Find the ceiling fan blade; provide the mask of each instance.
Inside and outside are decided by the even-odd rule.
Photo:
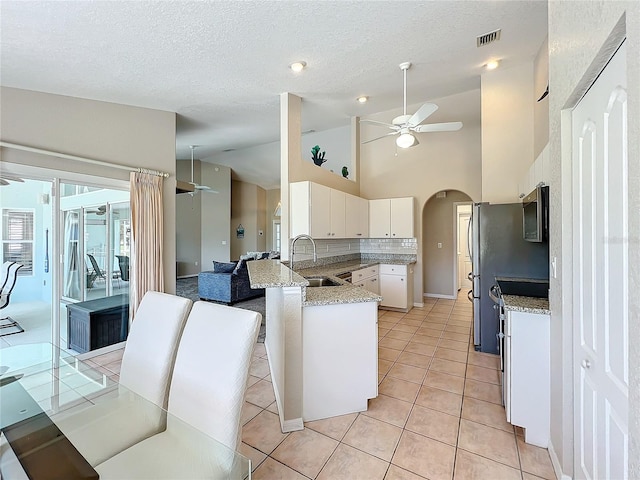
[[[460,122],[446,122],[444,123],[437,123],[433,124],[419,125],[413,128],[414,131],[419,133],[428,132],[437,132],[456,131],[461,129],[464,123]]]
[[[408,120],[407,124],[411,127],[418,125],[424,121],[438,109],[437,105],[430,103],[426,103],[421,106],[419,110]]]
[[[359,123],[369,123],[373,124],[387,127],[392,129],[397,130],[401,128],[396,125],[390,124],[389,123],[372,120],[365,119],[361,119]]]
[[[0,173],[0,178],[6,181],[11,181],[15,182],[24,183],[23,179],[14,175],[5,173]]]
[[[370,143],[375,141],[386,137],[391,135],[395,135],[398,133],[396,132],[390,132],[385,135],[369,140],[362,142],[361,143],[361,144],[365,144]]]

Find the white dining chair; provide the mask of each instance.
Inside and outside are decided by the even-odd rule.
[[[167,426],[166,430],[136,444],[96,467],[101,479],[130,479],[229,478],[229,469],[233,468],[233,453],[239,446],[241,431],[241,416],[252,353],[257,339],[262,316],[257,312],[199,301],[194,304],[186,324],[178,349],[169,395]],[[204,436],[212,437],[216,442],[208,442]],[[220,442],[222,449],[211,445]]]
[[[54,421],[90,464],[95,465],[117,454],[132,445],[166,428],[166,410],[171,379],[179,342],[193,302],[189,299],[159,292],[150,291],[145,294],[137,310],[127,339],[121,366],[119,383],[122,387],[115,397],[108,394],[93,400],[94,404],[81,411],[73,410],[54,416]],[[154,408],[147,403],[131,400],[136,394],[165,410]],[[127,395],[129,391],[135,395]]]

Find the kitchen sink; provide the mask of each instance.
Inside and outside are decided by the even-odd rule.
[[[308,287],[317,287],[338,286],[342,286],[343,284],[332,279],[327,277],[304,277],[309,283]]]

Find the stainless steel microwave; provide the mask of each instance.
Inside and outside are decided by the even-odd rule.
[[[523,199],[523,236],[524,240],[532,242],[542,242],[548,239],[548,186],[539,186]]]

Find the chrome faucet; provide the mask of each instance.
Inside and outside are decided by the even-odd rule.
[[[317,258],[316,245],[314,239],[310,236],[305,234],[301,234],[292,239],[291,243],[290,254],[291,258],[290,259],[290,267],[293,271],[294,267],[294,249],[296,241],[302,238],[306,238],[306,239],[310,240],[313,246],[313,259],[314,263],[317,262]]]

